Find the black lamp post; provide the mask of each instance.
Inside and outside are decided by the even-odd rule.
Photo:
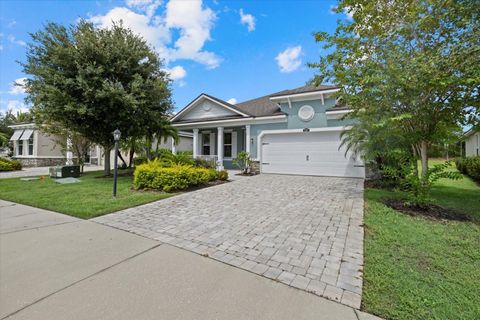
[[[113,192],[113,196],[116,197],[117,185],[117,181],[118,161],[118,144],[121,137],[121,133],[120,130],[116,129],[113,133],[115,143],[114,150],[114,181]]]

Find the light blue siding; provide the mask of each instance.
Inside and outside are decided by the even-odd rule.
[[[251,125],[251,139],[253,139],[254,140],[249,143],[251,143],[250,148],[251,152],[250,153],[252,158],[256,158],[257,156],[257,138],[261,131],[266,130],[276,130],[287,129],[287,123],[273,123],[271,124],[265,124]]]
[[[335,99],[325,99],[325,105],[322,104],[321,100],[310,100],[295,102],[291,102],[292,108],[289,107],[288,103],[282,103],[280,109],[288,115],[288,128],[291,129],[310,128],[314,128],[327,127],[326,109],[332,108],[335,104]],[[305,105],[309,105],[315,110],[315,114],[312,120],[305,122],[301,120],[298,116],[298,112],[300,108]]]

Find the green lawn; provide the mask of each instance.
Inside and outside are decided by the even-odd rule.
[[[0,180],[0,199],[7,200],[36,207],[52,210],[81,218],[87,219],[119,210],[162,199],[172,196],[171,193],[139,191],[132,190],[132,176],[123,176],[118,178],[117,191],[117,198],[112,197],[113,178],[105,178],[101,177],[104,172],[89,172],[84,174],[80,179],[80,183],[62,185],[55,182],[47,176],[44,180],[22,181],[18,178]]]
[[[466,177],[460,181],[442,180],[434,187],[432,195],[437,204],[459,210],[474,217],[475,222],[435,221],[401,214],[379,203],[382,198],[404,196],[400,193],[368,188],[365,194],[366,201],[365,220],[366,231],[365,251],[364,288],[362,306],[365,311],[390,319],[480,319],[480,257],[480,186]]]

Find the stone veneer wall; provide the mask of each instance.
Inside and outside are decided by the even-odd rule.
[[[252,161],[251,165],[251,169],[253,174],[260,174],[260,162],[258,161]]]
[[[12,158],[21,162],[23,167],[36,167],[51,166],[64,165],[66,161],[64,158],[18,158],[14,157]]]

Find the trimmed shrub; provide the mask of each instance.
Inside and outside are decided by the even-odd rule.
[[[224,181],[228,180],[228,172],[225,170],[221,170],[223,171],[218,171],[218,180]]]
[[[164,167],[162,161],[158,160],[154,160],[144,164],[139,165],[135,170],[133,183],[135,188],[140,189],[149,189],[162,190],[168,192],[182,190],[218,179],[217,171],[212,169],[198,168],[187,165],[174,165],[170,167]]]
[[[475,180],[480,181],[480,156],[472,156],[474,157],[457,158],[455,162],[458,170],[459,171]]]
[[[22,168],[22,166],[20,162],[16,160],[12,160],[0,157],[0,172],[3,171],[12,171],[21,170]]]

